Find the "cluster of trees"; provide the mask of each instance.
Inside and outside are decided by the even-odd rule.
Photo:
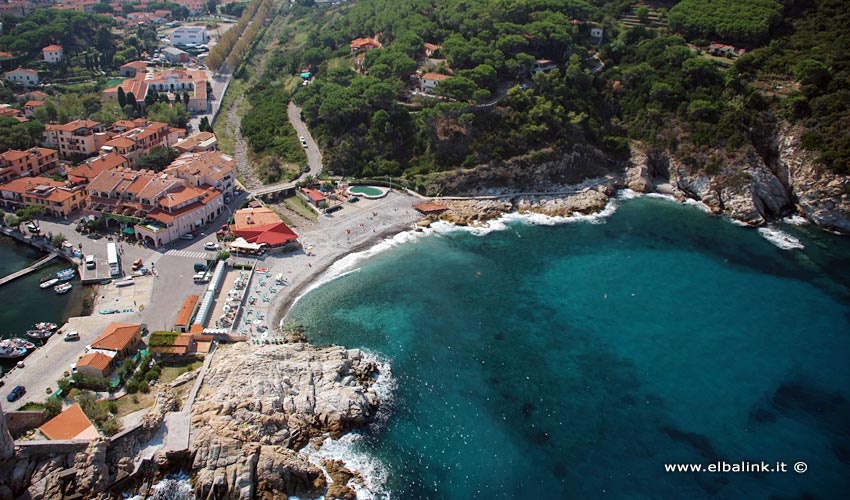
[[[170,147],[156,146],[148,150],[148,153],[141,155],[137,161],[135,167],[136,170],[151,170],[155,172],[161,171],[173,162],[180,154]]]
[[[0,151],[4,151],[8,149],[14,149],[23,150],[37,145],[43,140],[44,126],[41,121],[33,120],[25,122],[19,122],[13,117],[2,116],[0,119]]]
[[[16,53],[27,53],[40,57],[42,47],[52,44],[60,44],[68,56],[94,48],[102,54],[114,54],[115,44],[111,31],[116,22],[108,17],[69,10],[39,9],[28,16],[11,24],[4,22],[4,36],[0,36],[0,50]],[[4,18],[5,22],[12,18]]]
[[[230,16],[236,17],[240,17],[246,7],[247,2],[231,2],[220,7],[221,13]]]
[[[241,131],[255,156],[266,159],[258,162],[258,174],[265,183],[280,181],[286,174],[279,159],[298,165],[305,161],[305,154],[293,128],[289,125],[287,115],[287,106],[290,96],[282,84],[267,84],[257,87],[249,96],[249,101],[252,107],[250,111],[241,121]]]
[[[808,131],[803,136],[803,146],[818,152],[824,164],[835,173],[850,174],[850,106],[850,56],[847,49],[850,44],[850,33],[846,30],[850,23],[850,13],[844,0],[813,0],[804,4],[805,10],[793,12],[791,34],[774,40],[765,47],[749,52],[735,63],[742,77],[760,77],[792,80],[800,84],[799,90],[791,93],[783,102],[787,118],[803,123]]]
[[[749,45],[755,45],[766,40],[771,31],[782,22],[782,6],[777,0],[683,0],[669,10],[668,21],[670,27],[674,32],[683,34],[690,38],[718,39],[731,42],[738,42]]]
[[[223,34],[218,42],[212,49],[207,58],[207,66],[216,71],[223,71],[235,69],[249,49],[252,42],[266,19],[273,13],[274,5],[273,0],[251,0],[243,11],[236,25]]]

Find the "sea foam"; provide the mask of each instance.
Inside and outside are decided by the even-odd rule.
[[[774,226],[766,226],[758,229],[759,234],[771,243],[780,248],[785,250],[804,249],[804,245],[796,238]]]

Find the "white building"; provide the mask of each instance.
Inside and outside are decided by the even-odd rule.
[[[591,37],[601,39],[603,36],[603,29],[599,27],[595,27],[591,28],[590,33]]]
[[[425,73],[421,78],[421,90],[422,92],[430,94],[434,89],[439,82],[444,81],[450,78],[450,76],[436,73]]]
[[[50,64],[60,63],[64,58],[63,48],[58,45],[49,45],[42,49],[44,61]]]
[[[19,84],[25,86],[33,86],[39,84],[39,77],[37,71],[29,69],[18,68],[16,69],[5,73],[4,77],[6,81]]]
[[[172,45],[187,45],[191,44],[196,45],[200,45],[207,44],[209,40],[206,28],[202,26],[184,26],[176,29],[171,36],[171,41]]]

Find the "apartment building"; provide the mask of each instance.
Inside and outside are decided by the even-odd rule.
[[[128,161],[130,167],[134,167],[139,157],[149,152],[151,148],[158,146],[165,147],[170,147],[177,143],[185,134],[185,130],[171,127],[167,123],[159,122],[151,122],[141,119],[131,121],[123,120],[115,123],[108,132],[111,138],[104,143],[100,150],[107,152],[116,152],[124,156]]]
[[[27,150],[10,150],[0,153],[0,182],[5,182],[11,179],[19,177],[30,176],[34,177],[50,171],[58,167],[58,152],[53,149],[34,147]]]
[[[89,120],[77,120],[64,124],[45,124],[44,146],[53,149],[57,149],[62,158],[79,159],[90,157],[98,153],[101,147],[108,139],[107,135],[103,126],[100,122]]]
[[[191,185],[197,187],[213,187],[220,191],[226,196],[232,195],[235,183],[235,176],[236,162],[233,158],[218,151],[208,151],[197,153],[184,153],[176,159],[166,168],[164,172],[186,181]]]
[[[20,177],[0,184],[0,202],[6,208],[13,211],[26,206],[36,205],[43,206],[48,215],[58,217],[66,217],[85,206],[87,197],[86,192],[81,186],[67,186],[65,182],[57,181],[47,177]]]

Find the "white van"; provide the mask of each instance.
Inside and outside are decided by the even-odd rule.
[[[94,269],[96,266],[95,256],[90,254],[85,257],[85,265],[87,269]]]

